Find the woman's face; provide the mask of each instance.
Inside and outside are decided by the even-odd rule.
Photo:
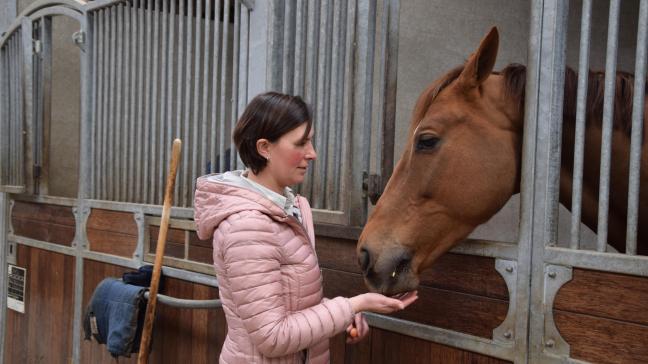
[[[290,186],[303,182],[310,161],[315,160],[317,156],[312,143],[312,139],[314,131],[312,127],[309,134],[305,139],[303,137],[307,127],[307,123],[302,123],[300,126],[285,134],[275,142],[270,144],[268,150],[269,159],[265,169],[275,180],[282,187]]]

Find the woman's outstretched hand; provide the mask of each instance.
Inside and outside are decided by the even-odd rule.
[[[418,298],[417,291],[411,291],[397,296],[393,297],[395,298],[385,296],[377,293],[367,293],[352,297],[349,299],[351,303],[353,310],[357,313],[362,311],[366,311],[386,314],[395,312],[403,309],[411,304]]]

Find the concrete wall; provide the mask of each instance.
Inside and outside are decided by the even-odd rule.
[[[464,62],[477,46],[490,27],[497,26],[500,33],[500,46],[496,70],[512,62],[526,64],[529,32],[530,1],[509,0],[485,0],[481,1],[461,0],[401,0],[399,45],[395,159],[399,159],[404,148],[412,110],[419,95],[429,84],[452,68]],[[637,23],[638,1],[623,1],[621,11],[618,52],[618,69],[629,71],[634,70],[634,57]],[[478,228],[473,237],[513,242],[518,240],[519,196],[514,196],[506,207],[488,223]],[[608,11],[609,1],[596,0],[593,5],[590,65],[591,69],[603,69],[605,64]],[[569,27],[567,57],[568,64],[576,69],[579,49],[581,1],[570,1]],[[561,207],[561,226],[559,240],[567,241],[569,237],[569,212]],[[586,234],[586,241],[593,242],[594,236],[589,230]]]

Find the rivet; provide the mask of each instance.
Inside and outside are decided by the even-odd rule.
[[[550,348],[553,347],[554,347],[555,343],[553,339],[550,339],[546,341],[545,346]]]
[[[513,271],[514,270],[512,266],[508,266],[507,265],[506,270],[508,273],[512,273]]]
[[[549,271],[548,273],[548,277],[554,279],[552,278],[556,278],[557,275],[555,271]]]
[[[507,339],[511,339],[512,337],[512,333],[509,329],[509,331],[507,331],[504,333],[504,337]]]

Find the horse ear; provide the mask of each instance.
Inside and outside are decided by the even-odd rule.
[[[478,48],[469,58],[465,65],[463,70],[458,79],[458,82],[463,86],[467,88],[473,88],[478,86],[492,73],[497,57],[499,41],[499,34],[496,27],[492,27],[486,36],[482,40]]]

